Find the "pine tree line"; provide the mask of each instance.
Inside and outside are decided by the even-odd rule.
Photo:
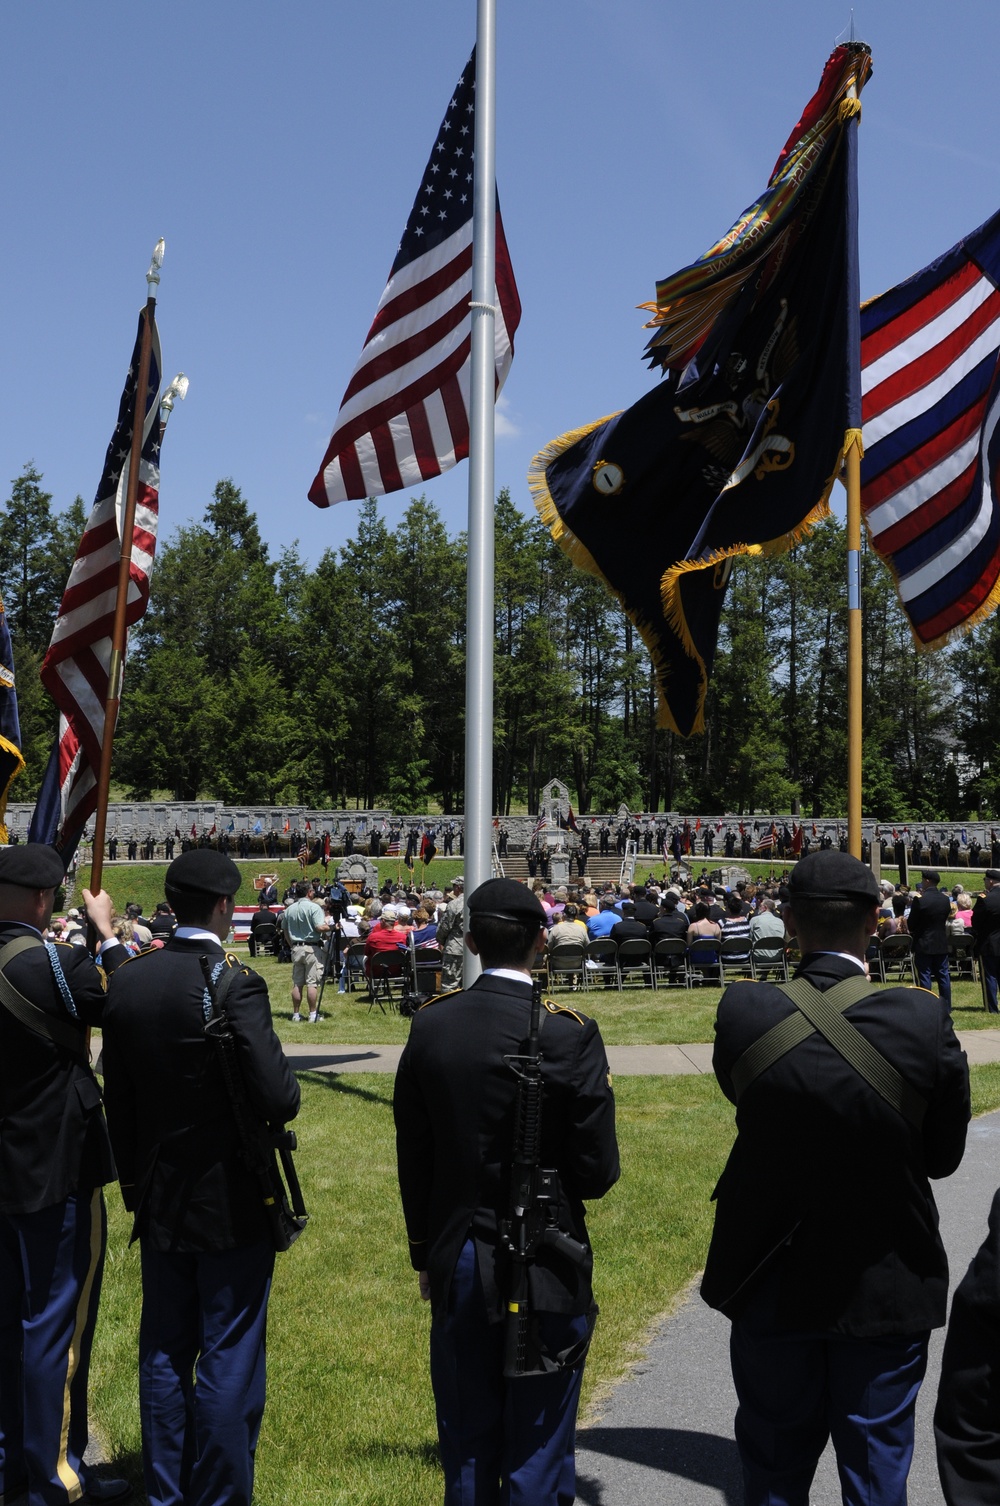
[[[397,813],[461,810],[464,750],[465,539],[449,535],[433,505],[414,497],[393,529],[373,500],[362,506],[354,539],[308,567],[293,544],[273,559],[247,502],[231,479],[218,482],[201,522],[179,528],[157,548],[149,612],[132,634],[113,776],[128,797],[393,808]],[[796,800],[805,816],[838,816],[846,807],[846,635],[844,527],[831,517],[786,556],[741,559],[733,570],[702,735],[685,741],[656,726],[656,695],[649,659],[640,638],[600,581],[574,568],[536,521],[522,513],[503,490],[496,503],[496,670],[494,789],[496,810],[536,809],[542,784],[555,774],[568,780],[580,812],[616,810],[791,810]],[[993,618],[950,651],[917,654],[887,571],[869,550],[862,560],[865,622],[864,809],[882,820],[988,818],[1000,809],[1000,629]],[[59,515],[34,466],[27,465],[0,513],[0,581],[14,643],[26,767],[14,798],[36,795],[55,730],[55,709],[38,681],[38,669],[86,514],[81,497]]]

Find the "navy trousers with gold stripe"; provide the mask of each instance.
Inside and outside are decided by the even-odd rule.
[[[86,1487],[81,1460],[88,1441],[87,1394],[89,1363],[100,1291],[106,1236],[106,1217],[102,1193],[100,1189],[81,1191],[56,1204],[32,1214],[0,1214],[0,1498],[13,1495],[27,1482],[29,1506],[65,1506],[78,1500]]]

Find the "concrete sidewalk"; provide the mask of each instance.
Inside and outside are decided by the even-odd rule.
[[[578,1432],[578,1500],[588,1506],[660,1506],[667,1501],[683,1506],[743,1506],[742,1480],[733,1431],[736,1399],[731,1380],[728,1351],[730,1325],[724,1317],[704,1305],[694,1288],[653,1339],[646,1360],[616,1389],[595,1420]],[[986,1233],[988,1212],[1000,1177],[1000,1115],[999,1111],[972,1122],[964,1161],[952,1178],[933,1184],[954,1290]],[[945,1330],[937,1330],[932,1337],[928,1372],[918,1401],[916,1448],[909,1480],[909,1506],[942,1506],[931,1427]],[[835,1506],[842,1498],[832,1449],[828,1448],[821,1461],[810,1496],[816,1506]]]
[[[294,1070],[308,1070],[338,1073],[357,1072],[395,1072],[403,1048],[401,1044],[381,1045],[330,1045],[284,1042],[285,1054]],[[711,1072],[712,1046],[706,1042],[687,1045],[641,1045],[608,1047],[608,1058],[613,1075],[679,1075]],[[988,1059],[1000,1059],[1000,1033],[995,1056]]]
[[[613,1076],[706,1074],[712,1071],[712,1046],[709,1042],[678,1045],[628,1045],[608,1047],[608,1059]],[[285,1042],[285,1053],[293,1069],[339,1073],[358,1072],[395,1072],[403,1045],[327,1045]],[[972,1065],[1000,1061],[1000,1029],[958,1032],[958,1037]]]

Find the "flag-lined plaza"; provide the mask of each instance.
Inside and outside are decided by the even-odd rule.
[[[340,1501],[545,1506],[652,1499],[796,1506],[838,1495],[847,1506],[988,1506],[1000,1491],[999,1189],[980,1152],[1000,1110],[1000,498],[1000,214],[970,230],[941,213],[889,290],[864,297],[867,119],[884,64],[851,25],[824,54],[768,67],[769,176],[732,129],[707,251],[665,275],[653,214],[630,227],[646,334],[623,408],[548,440],[508,395],[528,358],[568,412],[576,380],[534,297],[544,262],[576,320],[606,331],[593,247],[619,220],[617,174],[592,172],[568,202],[539,170],[581,79],[556,58],[544,71],[555,114],[526,154],[506,153],[509,15],[492,0],[465,1],[446,38],[453,92],[435,99],[414,58],[406,92],[387,90],[314,205],[390,273],[352,370],[340,332],[310,396],[327,445],[287,436],[295,471],[276,553],[236,478],[218,479],[197,521],[177,501],[186,454],[219,382],[260,428],[272,371],[240,371],[227,298],[204,305],[229,332],[162,446],[183,375],[188,246],[156,241],[123,390],[100,379],[112,432],[94,500],[55,511],[34,460],[24,463],[0,517],[0,1503],[142,1502],[162,1506]],[[334,236],[305,319],[272,330],[275,372],[323,341],[321,288],[360,335],[358,298],[337,287]],[[697,175],[684,172],[684,77],[649,156],[666,153],[680,224]],[[432,145],[396,250],[355,210],[375,184],[379,226],[404,220],[392,158],[420,163]],[[576,361],[613,404],[619,376],[596,337]],[[627,105],[609,33],[595,121]],[[432,496],[454,474],[468,490],[460,525],[449,529]],[[521,425],[534,440],[528,473],[510,477],[503,446]],[[227,226],[233,286],[254,245]],[[306,205],[284,212],[267,210],[289,242]],[[361,503],[354,534],[332,545],[348,503]],[[364,73],[349,20],[340,63]],[[967,153],[952,170],[988,178],[992,166]],[[202,60],[191,46],[174,66],[194,79]],[[378,42],[392,56],[406,43],[387,25]],[[694,79],[721,33],[688,59]],[[280,279],[258,285],[261,321]]]

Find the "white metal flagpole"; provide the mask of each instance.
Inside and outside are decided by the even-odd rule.
[[[471,309],[469,497],[468,520],[464,874],[466,897],[490,876],[492,799],[494,592],[495,228],[495,75],[496,29],[495,0],[477,0],[477,29],[472,294]],[[466,951],[463,982],[468,987],[480,972],[479,960]]]

